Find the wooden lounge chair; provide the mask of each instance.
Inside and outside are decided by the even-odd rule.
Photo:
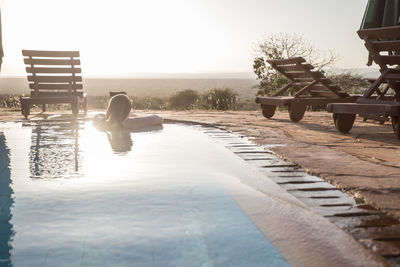
[[[290,119],[294,122],[300,121],[303,118],[307,105],[325,105],[329,103],[340,102],[355,102],[358,96],[350,96],[347,92],[343,91],[337,86],[332,83],[332,81],[325,77],[323,73],[319,71],[313,71],[314,67],[309,64],[305,64],[306,60],[300,56],[295,58],[272,60],[267,60],[268,63],[275,69],[290,80],[290,83],[271,96],[258,96],[256,99],[256,103],[260,103],[264,117],[271,118],[274,114],[277,106],[285,105],[288,106]],[[290,88],[294,88],[295,92],[293,96],[283,96]]]
[[[365,41],[365,46],[369,51],[375,63],[379,65],[381,74],[371,85],[364,95],[357,100],[356,103],[332,103],[327,105],[327,111],[333,113],[334,125],[341,133],[348,133],[352,127],[357,114],[361,115],[365,114],[369,117],[382,118],[391,117],[392,124],[395,135],[400,138],[399,118],[400,114],[400,71],[399,67],[400,63],[400,26],[391,27],[371,29],[359,30],[358,33],[359,37]],[[389,94],[391,88],[394,92],[394,96]],[[381,90],[380,87],[381,84],[385,85]]]
[[[31,92],[29,97],[21,97],[21,113],[27,118],[30,113],[30,107],[34,104],[41,104],[44,112],[46,111],[46,104],[50,104],[67,103],[71,104],[71,108],[74,115],[77,116],[79,112],[79,105],[83,106],[85,115],[87,112],[87,107],[86,94],[83,92],[82,77],[75,74],[81,73],[79,54],[79,51],[45,51],[23,50],[24,62],[27,65],[26,70],[28,74],[27,78],[29,82],[29,86]]]

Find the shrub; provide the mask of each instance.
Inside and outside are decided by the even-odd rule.
[[[226,110],[231,109],[235,109],[236,107],[235,105],[238,100],[238,94],[231,89],[227,88],[215,88],[203,94],[202,97],[203,104],[207,109]]]
[[[328,78],[329,78],[342,89],[351,94],[362,94],[369,88],[370,84],[369,82],[362,78],[362,76],[358,74],[355,74],[349,71],[345,71],[341,73],[337,73],[329,75]]]
[[[180,91],[171,96],[168,101],[168,107],[174,109],[193,109],[198,101],[199,99],[199,95],[196,91],[189,89],[185,89],[187,90]]]
[[[255,110],[259,110],[260,106],[261,105],[257,103],[253,100],[248,100],[250,99],[243,100],[240,99],[236,102],[235,106],[236,111],[237,110],[250,111]]]
[[[13,95],[1,95],[0,98],[1,106],[5,108],[20,108],[20,101],[19,96]]]

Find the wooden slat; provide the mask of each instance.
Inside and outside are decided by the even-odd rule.
[[[53,51],[33,50],[22,50],[22,52],[23,56],[38,57],[69,57],[67,58],[74,57],[79,57],[80,55],[79,51]]]
[[[357,32],[360,38],[363,39],[368,38],[372,39],[383,38],[388,38],[392,39],[399,38],[400,36],[400,26],[396,26],[392,27],[376,28],[360,30]]]
[[[398,40],[394,40],[390,41],[372,41],[371,43],[375,50],[378,51],[400,51],[400,41]]]
[[[298,71],[286,71],[285,73],[289,76],[291,76],[293,78],[311,78],[309,74],[309,73]]]
[[[311,95],[319,96],[324,97],[333,98],[337,98],[337,95],[330,91],[326,90],[314,90],[310,89],[309,91]]]
[[[25,64],[32,65],[30,64],[37,65],[76,65],[74,66],[82,64],[81,63],[79,59],[72,59],[74,60],[66,59],[33,59],[25,58],[24,61]]]
[[[274,59],[268,60],[266,61],[270,64],[279,65],[287,65],[301,63],[306,62],[306,60],[304,58],[300,57],[293,57],[295,58],[283,59]]]
[[[48,90],[60,90],[64,89],[66,90],[70,88],[71,86],[70,84],[53,84],[39,83],[38,88],[39,90],[43,89]],[[83,85],[81,84],[72,84],[72,89],[74,90],[75,89],[80,90],[78,89],[83,89]],[[30,89],[34,89],[36,88],[34,83],[30,83],[29,86]]]
[[[29,73],[81,73],[81,68],[38,68],[26,67],[26,72]]]
[[[69,92],[65,90],[66,91],[50,92],[44,91],[40,91],[36,96],[33,89],[31,92],[32,97],[33,96],[38,97],[61,97],[75,95],[79,96],[83,96],[84,94],[82,91],[74,92],[69,93]]]
[[[79,102],[79,96],[74,95],[58,96],[36,96],[32,95],[31,97],[27,98],[23,97],[22,99],[21,97],[21,102],[23,102],[27,104],[68,104],[66,103],[73,104]],[[83,98],[85,97],[84,95]]]
[[[308,72],[290,71],[286,71],[286,74],[294,78],[303,78],[318,79],[324,77],[324,75],[320,72]]]
[[[392,115],[399,116],[398,106],[376,103],[378,104],[361,104],[357,103],[349,104],[340,104],[335,103],[327,105],[327,112],[346,114],[362,114],[360,115],[371,114],[377,116],[385,116]],[[358,100],[362,99],[360,97]]]
[[[322,72],[318,71],[311,71],[311,74],[313,78],[318,79],[325,78],[324,74]]]
[[[400,79],[400,73],[388,73],[385,77],[385,79],[390,80],[395,80],[399,81]]]
[[[298,78],[296,77],[294,78],[290,77],[292,78],[294,82],[312,82],[316,79],[310,78]]]
[[[268,96],[259,96],[257,97],[256,98],[256,103],[272,105],[286,105],[290,103],[294,98],[295,97],[289,96],[276,97]]]
[[[310,84],[312,82],[293,82],[292,85],[295,86],[305,86]]]
[[[41,82],[45,82],[50,83],[54,82],[58,83],[65,82],[74,82],[78,81],[78,82],[82,81],[82,77],[80,76],[28,76],[28,81]]]
[[[383,64],[392,65],[396,65],[400,64],[400,55],[383,56],[381,56],[383,55],[379,56],[380,60]]]
[[[316,97],[304,96],[300,96],[296,98],[292,97],[276,97],[264,96],[260,96],[256,98],[256,103],[271,105],[284,105],[288,104],[294,100],[301,101],[302,104],[309,105],[325,105],[329,103],[354,103],[358,97],[357,96],[353,96],[344,98],[343,97],[339,98],[334,98]]]
[[[391,100],[379,100],[375,99],[367,98],[362,97],[357,100],[357,103],[364,104],[393,104],[397,102],[394,102],[394,98],[391,102]]]
[[[276,67],[278,70],[278,68],[283,71],[302,71],[314,69],[314,67],[312,65],[308,64],[303,64],[299,65],[289,65],[273,66]]]

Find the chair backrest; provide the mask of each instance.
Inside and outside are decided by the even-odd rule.
[[[314,67],[310,64],[307,64],[305,59],[301,57],[295,57],[287,59],[282,59],[266,60],[269,64],[292,82],[292,85],[302,87],[314,82],[314,85],[308,90],[311,95],[315,96],[335,98],[339,96],[348,96],[347,92],[338,92],[341,90],[338,86],[334,85],[330,79],[326,78],[324,74],[320,71],[313,71]]]
[[[400,26],[393,27],[378,28],[359,30],[358,33],[359,37],[365,41],[365,45],[373,59],[375,63],[379,65],[382,71],[387,69],[394,65],[400,65]]]
[[[29,87],[31,90],[31,96],[49,96],[82,94],[83,85],[82,84],[82,76],[76,75],[81,72],[79,55],[79,51],[49,51],[27,50],[23,50],[22,52],[26,66],[26,71],[28,74]]]

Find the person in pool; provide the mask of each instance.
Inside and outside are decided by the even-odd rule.
[[[112,97],[109,102],[107,110],[105,115],[101,114],[95,116],[93,122],[97,126],[102,129],[107,130],[114,130],[123,128],[129,131],[139,131],[151,129],[156,128],[161,128],[163,123],[163,118],[156,115],[152,115],[140,117],[130,117],[130,112],[132,108],[131,99],[127,95],[123,94],[117,94]]]

